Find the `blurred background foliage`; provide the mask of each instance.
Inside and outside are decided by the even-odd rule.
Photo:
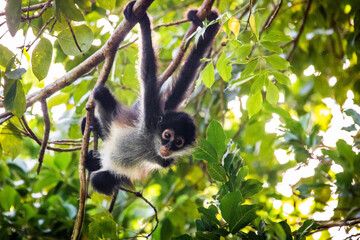
[[[358,60],[360,53],[360,2],[356,0],[333,1],[291,0],[216,0],[214,5],[222,14],[219,20],[224,26],[218,35],[212,51],[206,59],[194,92],[185,109],[195,117],[199,136],[198,145],[191,155],[178,159],[177,164],[170,169],[156,173],[136,186],[158,210],[159,226],[153,234],[153,239],[353,239],[360,236],[360,168],[359,147],[360,111],[360,70]],[[48,1],[2,0],[0,18],[1,113],[11,111],[15,116],[0,125],[0,239],[70,239],[77,212],[80,186],[78,168],[82,135],[78,123],[86,113],[85,105],[101,69],[101,65],[47,99],[51,122],[50,145],[55,150],[46,150],[40,174],[36,172],[40,148],[33,135],[41,139],[44,134],[43,114],[39,102],[25,110],[25,95],[34,93],[80,64],[103,45],[123,18],[122,9],[126,2],[121,0],[54,0],[49,6],[28,12],[26,7]],[[82,239],[116,239],[145,236],[155,225],[153,209],[140,199],[120,191],[112,213],[108,211],[112,199],[90,190],[86,205]],[[127,37],[124,43],[136,42],[119,50],[107,83],[121,101],[130,106],[138,97],[137,65],[138,61],[137,26]],[[153,34],[159,58],[159,73],[163,72],[176,54],[189,23],[183,23],[167,27],[157,26]],[[166,1],[153,1],[148,11],[154,26],[183,19],[186,9],[199,7],[203,1]],[[83,53],[76,47],[67,20],[70,24]],[[198,29],[195,40],[200,36],[204,29]]]

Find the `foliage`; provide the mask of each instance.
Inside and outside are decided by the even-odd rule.
[[[333,227],[345,229],[349,235],[356,234],[360,221],[360,159],[359,152],[360,106],[360,74],[358,60],[360,52],[360,2],[355,0],[336,1],[330,0],[319,1],[219,0],[214,3],[221,13],[222,32],[217,35],[212,52],[204,61],[194,92],[185,109],[195,116],[199,136],[197,146],[190,156],[181,157],[172,168],[153,175],[135,186],[158,210],[159,226],[153,234],[153,239],[314,239],[327,239],[334,235]],[[0,40],[1,107],[0,146],[0,239],[70,239],[77,213],[80,187],[78,171],[82,138],[79,122],[86,113],[86,103],[100,73],[102,63],[56,93],[40,92],[45,87],[57,83],[59,69],[64,69],[69,75],[107,42],[114,29],[123,18],[122,11],[125,1],[56,0],[50,2],[43,0],[40,8],[28,12],[27,7],[35,5],[33,1],[7,0],[0,3],[6,6],[0,15],[2,32],[8,31]],[[155,225],[155,216],[152,208],[138,197],[119,191],[113,212],[108,211],[112,199],[90,190],[86,205],[82,235],[84,239],[115,239],[146,236]],[[124,42],[130,45],[118,50],[107,84],[124,104],[132,105],[136,100],[139,89],[136,72],[138,46],[131,44],[138,32],[135,27]],[[158,45],[160,73],[164,71],[175,56],[190,23],[177,23],[168,27],[161,25],[154,30],[154,40]],[[148,10],[154,25],[179,21],[188,7],[200,7],[202,1],[154,1]],[[45,126],[40,106],[31,102],[32,97],[41,93],[40,101],[46,99],[51,121],[51,133],[40,174],[35,173]],[[204,27],[193,34],[195,43],[210,23],[205,23]]]

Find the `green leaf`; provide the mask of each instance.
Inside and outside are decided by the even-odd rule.
[[[90,0],[75,0],[75,3],[82,9],[86,11],[91,11],[91,4]]]
[[[218,157],[215,149],[214,148],[207,140],[203,139],[199,139],[198,142],[198,144],[194,152],[193,153],[194,157],[199,160],[206,160],[207,162],[218,163]]]
[[[0,136],[0,140],[2,151],[10,156],[11,159],[14,159],[20,154],[23,147],[23,142],[22,137],[20,133],[16,127],[11,123],[8,123],[5,127],[1,129]]]
[[[273,75],[280,84],[286,85],[290,86],[291,84],[291,82],[289,78],[284,74],[280,72],[273,72],[270,74],[274,74]]]
[[[352,117],[354,122],[358,125],[360,126],[360,114],[358,113],[353,109],[348,109],[343,112],[347,113],[345,114]]]
[[[0,204],[4,211],[10,211],[10,210],[12,206],[15,210],[16,209],[20,206],[21,202],[21,198],[17,191],[13,188],[8,185],[5,185],[0,192],[0,200],[1,198]]]
[[[6,109],[6,110],[10,111],[16,116],[20,118],[22,116],[26,109],[26,100],[25,93],[23,87],[23,86],[20,80],[7,79],[5,80],[4,95],[4,105]]]
[[[26,70],[23,68],[18,68],[20,69],[16,69],[12,71],[8,72],[5,74],[6,78],[10,79],[15,80],[21,79],[21,76],[26,73]]]
[[[190,235],[186,234],[182,235],[181,235],[177,237],[171,239],[174,240],[192,240],[193,239]]]
[[[212,63],[213,62],[209,62],[206,67],[202,70],[199,77],[200,81],[204,82],[204,83],[207,88],[211,88],[211,87],[215,81],[215,74],[214,67]]]
[[[263,187],[262,186],[263,184],[259,181],[255,179],[249,179],[242,183],[241,188],[241,190],[240,188],[242,194],[244,198],[248,198],[261,191]]]
[[[206,140],[215,148],[218,155],[218,156],[222,156],[226,148],[225,139],[226,141],[226,136],[224,131],[221,125],[218,121],[214,120],[209,124],[209,125],[206,132]]]
[[[269,41],[263,41],[262,40],[261,45],[267,49],[272,52],[278,53],[282,53],[283,52],[282,48],[281,48],[276,44]]]
[[[81,25],[79,26],[73,27],[73,31],[75,35],[78,44],[79,46],[82,51],[81,53],[75,43],[75,41],[70,30],[70,29],[65,30],[59,33],[58,38],[59,43],[61,47],[65,54],[75,56],[84,53],[88,50],[90,49],[94,37],[93,33],[90,28],[85,25]]]
[[[0,44],[0,65],[4,67],[6,67],[10,60],[14,55],[9,49],[4,46]]]
[[[291,41],[292,39],[291,37],[287,35],[280,31],[276,30],[272,30],[268,32],[263,33],[261,37],[261,41],[278,42],[284,42]]]
[[[211,162],[207,165],[207,169],[210,175],[214,180],[222,182],[226,182],[227,180],[225,169],[220,165],[216,163],[211,163]]]
[[[37,79],[40,80],[44,79],[47,75],[51,64],[52,56],[53,49],[52,44],[48,39],[44,38],[42,38],[37,45],[33,51],[31,60],[32,70]]]
[[[105,239],[106,238],[114,239],[118,239],[116,228],[117,230],[117,225],[115,221],[113,219],[110,213],[101,212],[101,213],[96,214],[94,217],[94,221],[92,221],[89,225],[89,230],[90,236],[97,238]]]
[[[56,5],[57,9],[61,9],[60,10],[68,19],[76,21],[84,21],[84,18],[81,11],[78,9],[77,8],[74,2],[74,0],[55,0]]]
[[[261,108],[263,100],[262,98],[262,94],[260,91],[254,94],[251,94],[248,99],[246,104],[246,108],[249,114],[249,118],[250,117],[259,112]]]
[[[227,57],[225,53],[222,53],[218,60],[216,64],[216,67],[220,75],[223,79],[223,80],[227,82],[230,80],[231,76],[232,67],[230,63],[230,59],[228,58]]]
[[[270,104],[275,105],[276,105],[279,100],[279,91],[277,87],[271,82],[273,81],[269,81],[266,94],[266,99]]]
[[[22,13],[21,9],[21,5],[22,1],[20,0],[8,0],[5,8],[6,22],[10,33],[13,38],[16,34],[19,28],[21,20],[21,13]]]
[[[61,105],[59,104],[67,103],[71,95],[69,93],[65,93],[61,92],[51,97],[48,101],[48,108],[52,108],[54,106]]]
[[[256,75],[255,80],[251,87],[250,93],[253,94],[257,93],[261,91],[265,85],[265,81],[267,80],[265,75],[263,74],[259,75]]]
[[[266,61],[274,68],[278,70],[286,70],[290,65],[290,63],[289,62],[278,55],[273,54],[275,55],[271,55],[267,57],[266,56]]]
[[[242,60],[249,56],[249,54],[250,54],[252,50],[252,46],[250,44],[246,44],[244,45],[243,45],[237,48],[235,54],[237,58],[237,60]]]
[[[237,209],[242,202],[243,200],[242,194],[238,191],[233,192],[229,193],[223,197],[220,203],[220,208],[222,216],[227,223],[230,224],[230,222],[233,223],[236,221],[236,213]]]
[[[114,8],[116,3],[116,0],[97,0],[97,2],[100,6],[100,7],[110,10]]]
[[[295,239],[298,240],[305,240],[307,235],[313,230],[317,229],[318,225],[318,224],[315,223],[314,220],[310,219],[308,220],[306,220],[303,224],[295,233]]]
[[[345,158],[345,159],[347,163],[345,166],[343,164],[343,168],[347,166],[351,168],[345,170],[354,170],[353,167],[353,165],[355,161],[357,156],[353,150],[352,151],[352,147],[347,144],[344,140],[341,139],[337,141],[336,145],[337,149],[342,157]]]
[[[257,218],[256,211],[261,209],[261,206],[257,205],[242,205],[238,207],[236,211],[235,221],[230,223],[229,224],[230,232],[234,234],[249,224],[249,223]]]
[[[256,59],[252,61],[247,64],[245,68],[241,73],[241,78],[244,78],[253,72],[254,72],[254,71],[256,68],[258,61],[258,59]]]

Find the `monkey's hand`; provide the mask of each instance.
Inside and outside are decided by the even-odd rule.
[[[193,23],[198,26],[203,27],[203,24],[199,17],[197,15],[198,10],[190,10],[187,14],[187,18]],[[206,18],[210,21],[216,20],[218,16],[219,15],[217,11],[213,10],[212,10],[208,17]]]

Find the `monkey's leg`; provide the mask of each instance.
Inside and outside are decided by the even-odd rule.
[[[98,172],[94,172],[91,176],[91,184],[95,190],[102,194],[109,195],[109,196],[113,194],[116,189],[121,186],[124,187],[133,187],[132,183],[130,179],[123,175],[117,175],[109,171],[96,171]]]

